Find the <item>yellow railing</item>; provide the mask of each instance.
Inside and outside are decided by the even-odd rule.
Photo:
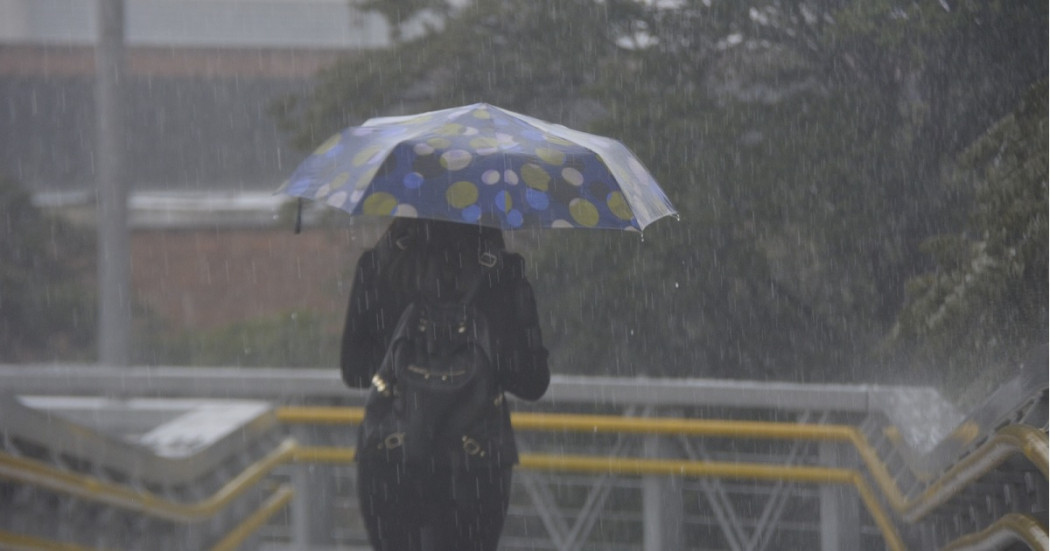
[[[1047,435],[1040,430],[1019,426],[1004,428],[915,498],[907,500],[860,430],[851,426],[741,421],[524,413],[513,414],[512,423],[520,430],[707,436],[755,439],[780,439],[842,442],[852,444],[892,508],[912,523],[1014,453],[1022,453],[1047,475]],[[186,522],[211,517],[242,493],[265,478],[277,465],[290,462],[350,463],[355,450],[343,447],[302,447],[289,438],[218,490],[215,494],[195,503],[174,502],[143,491],[136,491],[92,477],[61,470],[36,461],[0,453],[0,476],[164,519]],[[535,454],[522,454],[520,468],[540,470],[613,473],[632,475],[670,475],[765,480],[780,480],[822,484],[853,485],[881,532],[889,549],[904,549],[899,534],[861,473],[850,469],[762,464]],[[284,423],[333,424],[356,424],[364,417],[361,408],[315,407],[287,407],[276,410],[277,418]],[[233,549],[292,498],[292,489],[283,486],[258,510],[216,545],[215,551]],[[18,536],[0,532],[0,544],[8,543],[17,550]],[[46,549],[82,549],[71,545],[55,543]]]
[[[277,489],[259,508],[240,523],[217,544],[213,546],[211,551],[235,551],[243,542],[260,528],[277,512],[286,506],[289,501],[294,497],[294,491],[290,485],[284,484]]]
[[[1026,515],[1011,513],[1004,516],[985,529],[958,539],[943,547],[941,551],[965,551],[983,549],[1003,549],[1012,541],[1022,541],[1032,550],[1045,551],[1050,547],[1050,538],[1048,538],[1047,529],[1034,519]]]
[[[91,476],[70,472],[36,461],[0,453],[0,477],[22,481],[57,492],[84,498],[88,500],[140,513],[149,516],[179,522],[193,522],[211,517],[270,473],[275,466],[290,461],[298,445],[292,440],[286,440],[265,457],[248,467],[212,495],[196,503],[184,503],[163,498],[149,492],[130,489],[126,486],[103,481]]]
[[[58,542],[41,538],[0,530],[0,549],[7,551],[100,551],[96,549],[62,542]]]
[[[194,503],[184,503],[163,498],[146,491],[133,491],[124,486],[103,481],[91,476],[73,473],[36,461],[0,453],[0,476],[39,486],[50,490],[125,509],[148,516],[180,522],[198,521],[212,517],[237,497],[261,481],[277,466],[294,460],[296,452],[301,449],[292,439],[283,442],[263,458],[248,467],[212,495]],[[294,492],[290,486],[282,485],[269,497],[265,503],[245,519],[212,548],[213,551],[228,551],[234,549],[290,501]],[[91,548],[0,531],[0,549],[29,549],[63,551],[86,551]]]
[[[630,417],[612,416],[528,413],[514,413],[512,418],[513,427],[520,430],[650,434],[720,437],[747,439],[770,439],[824,441],[848,443],[856,450],[872,478],[894,511],[910,522],[917,522],[927,513],[963,489],[966,484],[993,469],[1010,456],[1019,453],[1027,458],[1047,477],[1048,447],[1047,434],[1033,427],[1018,425],[1003,428],[976,450],[944,474],[919,495],[911,499],[906,497],[863,433],[857,428],[849,425],[786,423],[726,420]],[[323,407],[287,407],[277,409],[277,418],[286,423],[331,424],[356,424],[364,417],[361,408]]]

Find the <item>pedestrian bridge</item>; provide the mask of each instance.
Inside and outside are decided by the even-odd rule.
[[[514,401],[514,422],[523,453],[500,549],[519,550],[907,550],[1047,549],[1047,359],[1045,347],[973,411],[959,412],[932,388],[704,380],[637,379],[555,376],[547,396],[535,405]],[[354,435],[365,393],[344,389],[335,370],[148,367],[117,368],[89,365],[0,365],[0,549],[91,550],[356,550],[368,548],[355,500]]]

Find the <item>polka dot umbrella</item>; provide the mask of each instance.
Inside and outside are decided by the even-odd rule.
[[[279,191],[290,196],[321,201],[355,215],[361,214],[427,218],[484,225],[502,229],[582,227],[640,231],[659,218],[677,213],[643,164],[621,143],[481,103],[409,116],[375,118],[332,136],[300,164]]]

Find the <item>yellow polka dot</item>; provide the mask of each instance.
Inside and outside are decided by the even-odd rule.
[[[550,148],[545,148],[541,147],[536,149],[536,154],[544,161],[550,164],[558,166],[562,165],[565,160],[565,154],[558,150]]]
[[[619,218],[623,220],[630,220],[632,217],[632,213],[622,192],[616,191],[611,193],[610,193],[607,199],[607,205],[612,213]]]
[[[477,202],[478,196],[478,191],[475,185],[468,181],[458,181],[449,186],[446,192],[446,199],[449,205],[455,208],[464,208]]]
[[[505,213],[510,211],[513,205],[512,198],[510,194],[505,192],[497,195],[496,201],[497,207],[501,209]]]
[[[482,119],[490,119],[491,115],[488,110],[482,109],[477,109],[472,112],[472,114],[475,118]]]
[[[472,156],[468,151],[460,149],[454,149],[447,151],[441,155],[439,161],[442,167],[450,171],[460,170],[468,166],[472,160]]]
[[[377,155],[381,150],[381,148],[377,146],[372,146],[361,150],[353,156],[352,162],[354,166],[362,166],[370,162],[375,162]]]
[[[405,121],[403,124],[414,125],[430,121],[433,118],[431,114],[424,114]]]
[[[499,143],[495,137],[478,137],[473,139],[469,143],[470,147],[476,150],[494,149],[498,147]]]
[[[378,167],[373,167],[375,168],[370,169],[365,172],[360,176],[355,184],[355,189],[362,189],[368,186],[372,181],[374,177],[378,171]]]
[[[336,134],[329,138],[324,142],[314,151],[313,155],[318,155],[326,153],[335,147],[341,140],[341,134]]]
[[[578,198],[571,201],[569,205],[570,214],[577,224],[587,227],[593,227],[597,225],[599,218],[598,209],[591,203],[584,199]]]
[[[376,192],[365,198],[362,207],[362,213],[369,215],[391,215],[397,207],[398,203],[397,199],[391,194],[384,192]]]
[[[544,169],[537,165],[530,163],[525,163],[521,169],[521,176],[528,187],[542,191],[547,191],[549,186],[550,176]]]
[[[546,140],[550,143],[558,145],[566,146],[570,146],[574,145],[573,142],[553,135],[548,134],[544,136]]]
[[[451,145],[451,141],[445,138],[432,138],[426,141],[426,143],[435,149],[443,149],[448,147]]]
[[[339,173],[327,184],[330,189],[337,189],[343,187],[349,181],[350,175],[349,173],[344,171]]]
[[[439,135],[451,136],[460,134],[463,130],[463,125],[455,123],[449,123],[444,125],[440,128],[434,132]]]

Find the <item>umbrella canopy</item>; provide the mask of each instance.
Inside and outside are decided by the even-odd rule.
[[[300,164],[279,191],[291,196],[321,201],[350,213],[436,219],[510,229],[533,227],[573,227],[639,230],[662,217],[676,214],[666,196],[641,162],[620,141],[585,133],[485,104],[477,104],[408,116],[375,118],[332,136]]]

